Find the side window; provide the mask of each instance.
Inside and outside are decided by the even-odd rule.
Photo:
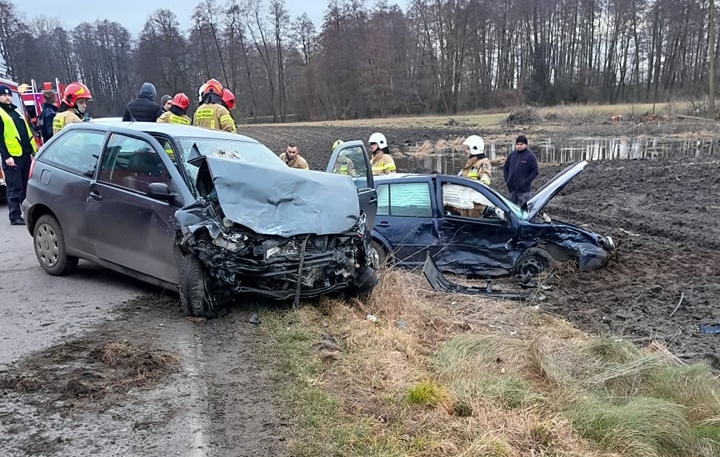
[[[467,186],[456,184],[446,183],[442,185],[442,195],[443,211],[446,216],[460,216],[476,218],[491,219],[499,220],[504,219],[503,212],[492,203],[485,195],[473,188]]]
[[[368,172],[368,168],[362,148],[358,147],[352,147],[341,151],[338,156],[338,160],[335,164],[332,172],[336,174],[342,174],[351,176],[355,184],[358,189],[366,189],[368,186],[367,178]]]
[[[153,150],[150,144],[143,140],[113,133],[109,140],[106,153],[103,160],[98,180],[145,194],[148,184],[154,182],[170,183],[170,177],[158,153]]]
[[[66,133],[59,138],[51,145],[44,149],[38,160],[54,164],[58,167],[68,171],[89,177],[93,177],[97,162],[101,152],[103,140],[105,136],[103,132],[90,131],[86,130],[74,130]]]
[[[377,187],[378,199],[378,215],[387,215],[405,217],[432,217],[430,190],[427,183],[396,183],[398,184],[380,185]]]

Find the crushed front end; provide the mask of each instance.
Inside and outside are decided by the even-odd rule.
[[[362,288],[362,278],[367,269],[365,242],[365,220],[364,216],[354,229],[345,233],[321,235],[311,234],[299,234],[288,237],[258,234],[225,218],[219,224],[215,218],[208,219],[202,226],[184,227],[180,230],[178,244],[182,252],[197,256],[206,267],[210,283],[210,289],[214,295],[226,296],[242,293],[249,293],[279,300],[316,297],[334,292],[358,290]]]

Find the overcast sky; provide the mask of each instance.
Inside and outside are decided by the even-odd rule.
[[[39,16],[59,19],[63,28],[70,30],[82,22],[93,22],[97,20],[108,20],[120,23],[136,38],[150,15],[160,9],[169,9],[174,12],[183,31],[187,30],[191,23],[190,18],[195,7],[202,0],[70,0],[66,1],[48,0],[12,1],[16,6],[17,10],[25,15],[26,19],[31,20]],[[322,17],[327,7],[327,0],[285,0],[285,4],[292,20],[306,12],[319,31],[321,25]],[[225,0],[221,0],[219,4],[224,4]],[[267,6],[268,0],[263,2]]]

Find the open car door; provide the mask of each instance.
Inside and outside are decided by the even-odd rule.
[[[354,140],[341,143],[333,151],[328,163],[326,171],[330,173],[346,175],[353,180],[358,192],[360,208],[365,214],[367,219],[367,226],[369,230],[374,226],[377,209],[377,193],[375,189],[369,155],[363,142],[359,140]]]

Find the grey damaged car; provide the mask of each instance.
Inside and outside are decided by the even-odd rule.
[[[24,211],[38,261],[48,274],[60,275],[72,272],[81,258],[179,292],[182,308],[187,315],[214,317],[223,304],[234,301],[238,294],[252,294],[279,300],[308,298],[332,293],[367,295],[376,284],[376,277],[367,260],[369,228],[375,216],[376,198],[366,150],[356,146],[345,151],[364,174],[361,180],[322,172],[290,169],[269,149],[249,137],[191,127],[149,123],[98,122],[72,125],[59,133],[38,153],[31,174]]]

